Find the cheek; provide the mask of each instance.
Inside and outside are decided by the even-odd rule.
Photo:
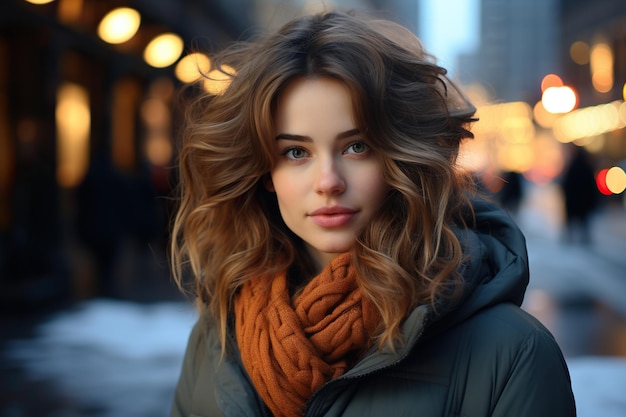
[[[371,197],[375,202],[374,209],[377,210],[382,207],[387,198],[390,191],[390,187],[381,177],[378,182],[370,188],[373,190]]]
[[[279,204],[284,203],[288,203],[293,200],[297,200],[297,197],[295,195],[297,192],[297,182],[292,175],[280,172],[276,172],[271,174],[268,181],[271,187],[271,191],[276,193]]]
[[[386,183],[382,169],[378,166],[373,166],[356,176],[358,180],[360,193],[367,196],[369,201],[371,201],[374,208],[379,208],[385,200],[391,187]]]

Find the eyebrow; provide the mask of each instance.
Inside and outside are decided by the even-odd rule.
[[[311,142],[313,141],[311,137],[303,135],[292,134],[284,133],[279,133],[275,138],[275,140],[289,140],[307,142]],[[335,138],[339,140],[355,136],[360,134],[360,129],[352,129],[347,131],[337,134]]]

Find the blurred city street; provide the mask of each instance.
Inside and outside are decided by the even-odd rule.
[[[70,308],[57,309],[26,318],[2,318],[0,413],[1,417],[146,416],[167,416],[188,333],[195,319],[195,313],[190,304],[176,296],[173,286],[171,298],[146,302],[96,299],[80,303]],[[527,236],[531,270],[531,280],[524,307],[542,321],[553,333],[561,346],[569,364],[580,417],[617,417],[626,415],[626,398],[622,395],[626,382],[626,219],[624,208],[610,205],[596,213],[593,219],[592,243],[587,246],[563,243],[561,239],[560,194],[554,185],[544,187],[530,186],[519,212],[514,214]],[[152,286],[147,283],[145,291],[150,292]]]
[[[564,242],[561,209],[561,197],[557,186],[550,185],[543,187],[531,187],[518,215],[518,222],[527,237],[531,278],[524,304],[525,308],[540,319],[554,334],[567,357],[590,355],[609,355],[626,357],[626,256],[626,215],[623,208],[618,206],[602,207],[591,219],[591,243],[585,244]]]
[[[175,207],[171,194],[178,181],[175,162],[185,110],[180,87],[203,86],[197,93],[219,94],[210,80],[214,52],[231,42],[279,26],[291,17],[330,5],[381,12],[414,32],[476,106],[479,121],[471,125],[475,138],[464,145],[459,160],[511,213],[527,237],[531,277],[523,306],[553,333],[569,364],[579,417],[626,417],[626,44],[626,0],[421,0],[417,1],[319,0],[0,0],[0,417],[167,417],[188,336],[197,313],[171,281],[166,254],[168,227]],[[579,242],[568,239],[565,217],[574,218],[593,208],[588,238]],[[164,37],[177,40],[168,47],[150,47]]]

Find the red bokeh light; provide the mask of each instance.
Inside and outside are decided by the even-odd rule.
[[[608,187],[606,183],[606,177],[609,170],[607,169],[601,169],[596,176],[596,182],[598,190],[604,195],[609,195],[613,194]]]

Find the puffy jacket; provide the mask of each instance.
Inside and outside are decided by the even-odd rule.
[[[474,205],[477,228],[462,233],[461,238],[470,253],[470,259],[463,271],[466,284],[463,297],[453,305],[441,306],[436,313],[428,306],[417,307],[407,318],[403,326],[403,336],[407,342],[394,353],[374,348],[353,368],[340,377],[329,382],[317,391],[307,403],[305,416],[346,417],[388,416],[497,417],[571,417],[576,415],[568,370],[560,349],[550,333],[540,322],[520,308],[528,280],[528,263],[524,237],[505,212],[494,205],[478,200]],[[201,318],[191,333],[172,407],[171,416],[232,417],[271,415],[256,393],[241,363],[236,348],[222,359],[218,337],[206,320]]]

